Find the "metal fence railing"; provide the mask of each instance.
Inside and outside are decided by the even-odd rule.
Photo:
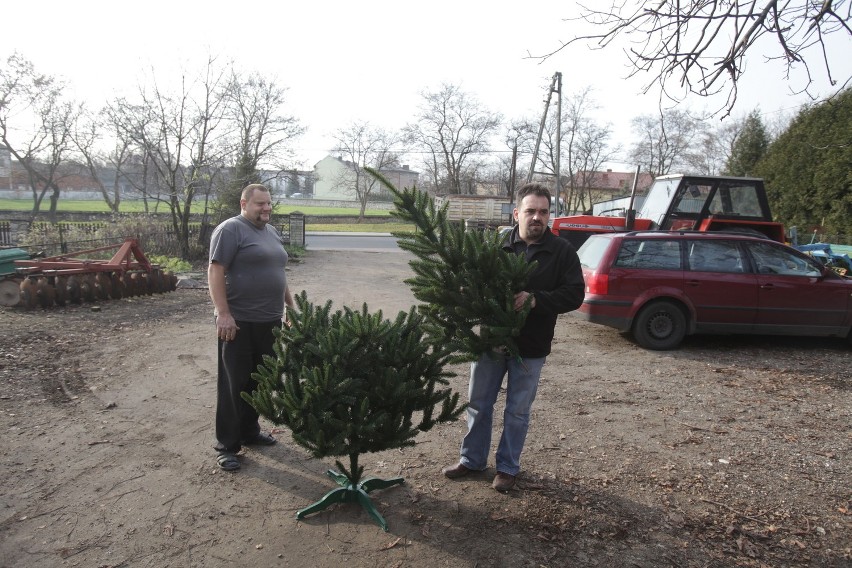
[[[15,246],[27,249],[31,253],[42,253],[48,256],[64,255],[79,251],[111,246],[123,242],[126,237],[135,238],[146,253],[181,258],[183,254],[177,235],[169,223],[136,220],[122,223],[93,221],[87,222],[61,221],[55,222],[37,221],[30,223],[22,233],[19,226],[17,236],[12,222],[2,220],[0,224],[0,246]],[[273,218],[273,225],[281,234],[285,245],[304,246],[304,215],[296,214]],[[203,222],[192,222],[188,225],[190,254],[194,258],[206,256],[214,225]]]
[[[13,240],[12,229],[10,221],[0,221],[0,246],[12,246],[15,244]]]

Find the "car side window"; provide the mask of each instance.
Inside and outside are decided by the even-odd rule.
[[[688,242],[688,263],[690,271],[698,271],[732,273],[743,273],[745,269],[741,251],[736,242],[731,241],[705,240],[697,240]]]
[[[813,261],[799,256],[783,248],[766,243],[755,242],[747,244],[758,273],[813,277],[820,276],[822,272],[820,267]]]
[[[681,270],[681,255],[679,242],[674,240],[656,239],[645,240],[639,239],[624,239],[615,263],[616,267],[642,269],[671,270]]]

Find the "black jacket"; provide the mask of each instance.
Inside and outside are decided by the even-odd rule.
[[[503,245],[503,250],[525,255],[527,262],[537,261],[537,265],[531,274],[525,291],[532,293],[535,297],[536,306],[531,310],[525,324],[516,340],[521,357],[536,358],[544,357],[550,354],[558,314],[569,312],[577,309],[583,302],[585,285],[579,259],[573,246],[566,240],[556,236],[548,230],[539,242],[528,246],[518,236],[517,225],[507,238]]]

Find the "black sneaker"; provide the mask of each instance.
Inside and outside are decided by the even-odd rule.
[[[273,445],[277,443],[276,439],[270,435],[262,432],[259,432],[256,436],[248,440],[245,440],[243,443],[248,446],[258,445],[263,446],[269,446]]]

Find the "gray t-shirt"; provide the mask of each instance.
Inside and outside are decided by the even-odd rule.
[[[284,294],[286,287],[285,267],[289,259],[278,231],[269,224],[259,229],[241,214],[223,222],[214,229],[211,239],[209,260],[224,265],[228,305],[234,319],[238,321],[255,322],[267,322],[282,319],[284,311]]]

